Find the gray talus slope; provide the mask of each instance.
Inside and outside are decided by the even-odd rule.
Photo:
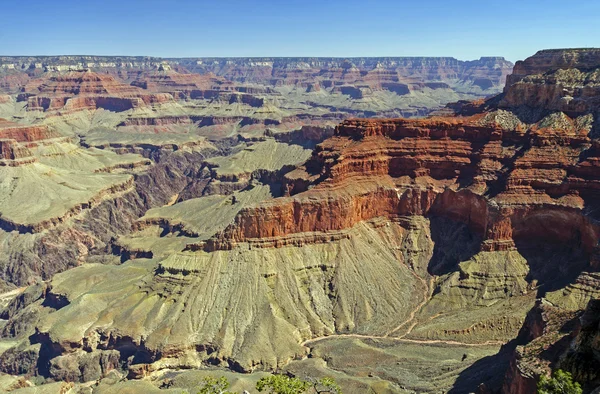
[[[273,249],[248,249],[247,243],[232,250],[207,254],[202,252],[174,254],[162,261],[134,260],[120,266],[86,265],[57,275],[52,282],[52,293],[68,299],[69,304],[43,317],[37,326],[45,339],[61,349],[62,357],[79,351],[95,352],[113,348],[121,351],[122,356],[134,355],[134,363],[158,361],[158,365],[199,366],[206,362],[228,364],[236,369],[250,370],[257,366],[270,369],[282,366],[293,358],[302,357],[308,351],[300,344],[306,339],[338,332],[351,332],[382,335],[406,319],[419,301],[410,295],[424,292],[423,285],[394,252],[394,247],[382,240],[394,233],[401,239],[403,229],[394,223],[381,229],[362,222],[348,232],[348,238],[327,244],[319,244]],[[124,351],[124,346],[133,346],[133,353]]]

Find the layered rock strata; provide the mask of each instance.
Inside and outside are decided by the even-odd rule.
[[[174,97],[180,99],[186,99],[211,98],[218,97],[219,93],[225,91],[231,91],[235,89],[235,85],[231,82],[222,77],[217,77],[212,74],[184,74],[169,70],[160,70],[150,73],[140,73],[139,77],[130,84],[149,91],[168,93]]]
[[[33,148],[41,145],[48,144],[60,138],[61,136],[44,125],[25,125],[19,124],[0,118],[0,166],[18,166],[35,162],[37,159],[32,153],[29,148]]]
[[[299,85],[314,90],[314,80],[319,81],[319,85],[327,88],[351,84],[367,86],[372,89],[387,90],[407,94],[409,87],[419,90],[424,87],[435,89],[443,86],[444,81],[466,83],[476,86],[482,90],[494,89],[502,85],[506,77],[511,72],[512,64],[501,58],[483,58],[474,61],[464,62],[451,58],[353,58],[347,59],[325,58],[256,58],[252,59],[236,59],[232,61],[225,59],[193,59],[178,62],[194,72],[211,72],[235,81],[254,82],[263,82],[267,80],[274,85]],[[442,85],[419,85],[416,81],[438,82],[442,81]]]
[[[442,215],[464,222],[483,237],[482,251],[515,249],[514,240],[532,232],[542,217],[567,227],[570,231],[553,232],[551,227],[537,230],[534,235],[567,243],[577,233],[577,241],[590,253],[595,251],[599,230],[593,219],[583,215],[586,199],[598,193],[598,179],[593,175],[598,164],[594,142],[588,135],[589,129],[573,127],[569,130],[540,130],[534,127],[523,130],[506,130],[494,120],[479,115],[469,118],[414,120],[353,120],[342,123],[336,130],[336,136],[322,143],[305,166],[287,174],[287,191],[291,196],[241,213],[234,224],[207,244],[208,250],[226,248],[231,244],[269,237],[281,237],[309,231],[335,231],[351,227],[361,221],[381,216],[392,217],[402,215]]]
[[[58,138],[61,136],[54,131],[50,130],[46,125],[25,125],[16,123],[0,118],[0,138],[5,139],[11,139],[29,146],[34,146],[41,141],[54,138]]]
[[[261,187],[277,198],[237,201],[241,194],[257,191],[254,167],[229,172],[226,160],[206,160],[206,167],[176,172],[177,191],[189,197],[208,188],[208,182],[239,183],[243,190],[217,189],[229,197],[184,202],[166,192],[168,181],[158,186],[160,202],[170,205],[141,221],[137,229],[155,237],[130,254],[133,260],[120,265],[87,264],[54,277],[50,289],[27,304],[18,299],[6,309],[5,334],[13,341],[0,358],[0,367],[7,372],[37,374],[51,378],[80,380],[104,375],[118,364],[129,370],[130,377],[141,377],[161,369],[194,368],[217,365],[237,371],[273,370],[323,356],[324,363],[330,358],[314,350],[339,340],[480,348],[506,344],[524,323],[514,361],[509,365],[502,357],[472,360],[472,354],[465,351],[454,389],[472,392],[481,381],[492,389],[507,368],[505,392],[531,392],[538,375],[557,365],[552,359],[572,350],[565,358],[565,368],[597,354],[597,322],[595,305],[582,321],[580,334],[572,330],[579,312],[598,292],[598,242],[600,235],[598,216],[600,146],[597,140],[597,70],[600,64],[589,60],[581,68],[571,67],[574,90],[565,89],[569,77],[561,67],[550,65],[525,71],[500,96],[480,102],[447,107],[447,113],[458,112],[464,115],[415,120],[397,119],[357,119],[344,121],[305,163]],[[359,95],[384,85],[402,95],[405,83],[386,70],[364,74],[360,64],[342,62],[318,85],[331,90],[365,78],[346,93]],[[102,205],[102,221],[88,215],[85,222],[98,241],[110,245],[109,235],[117,232],[110,201]],[[153,197],[136,178],[136,190],[114,205],[132,207],[125,219],[146,208]],[[273,84],[302,84],[311,68],[291,67],[276,72]],[[438,63],[414,60],[424,75],[453,74]],[[223,71],[246,81],[254,76],[252,69],[223,64]],[[378,360],[360,344],[357,358],[372,364]],[[549,356],[537,370],[517,361]],[[593,383],[597,377],[588,370],[572,368]],[[527,316],[537,297],[546,296],[552,304],[539,302]],[[264,63],[261,78],[275,75]],[[449,371],[445,361],[436,364],[438,371]],[[445,89],[441,83],[421,89]],[[482,372],[496,360],[503,364]],[[251,153],[234,154],[237,161]],[[376,376],[394,380],[388,372]]]
[[[206,58],[166,59],[143,57],[60,56],[56,57],[0,57],[0,71],[28,78],[28,75],[36,76],[44,72],[67,72],[87,69],[112,75],[146,89],[152,88],[187,97],[194,91],[198,92],[216,90],[234,90],[251,94],[259,93],[254,86],[231,87],[230,83],[243,84],[258,84],[274,86],[297,86],[311,90],[356,85],[364,88],[406,94],[410,91],[456,87],[458,91],[470,91],[478,95],[498,92],[502,87],[513,65],[502,57],[486,57],[471,61],[460,61],[453,58],[395,57],[361,58]],[[23,86],[27,79],[23,81],[14,81],[10,86]],[[203,78],[189,75],[188,72],[203,74]],[[230,82],[225,84],[217,78],[224,78]]]
[[[165,93],[148,93],[141,89],[117,81],[113,76],[86,71],[75,71],[64,74],[52,74],[30,82],[18,97],[18,101],[27,101],[27,109],[31,111],[49,111],[61,109],[75,111],[85,109],[93,109],[102,108],[114,111],[123,111],[147,105],[164,103],[173,100],[172,95]]]

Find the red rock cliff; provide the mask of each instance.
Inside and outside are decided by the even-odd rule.
[[[52,75],[31,82],[24,88],[24,92],[18,95],[18,100],[27,102],[27,109],[46,111],[64,109],[73,111],[77,110],[102,108],[113,111],[122,111],[145,105],[167,102],[173,99],[169,93],[149,93],[137,87],[128,85],[118,81],[113,76],[106,74],[100,74],[88,71],[74,71],[63,74]]]
[[[258,242],[265,238],[289,238],[295,234],[311,232],[336,232],[350,227],[360,221],[382,216],[387,217],[406,215],[439,215],[465,222],[483,237],[482,250],[506,250],[514,248],[514,240],[525,237],[535,237],[546,240],[577,243],[590,253],[595,253],[600,233],[596,220],[585,213],[593,207],[600,191],[600,141],[593,138],[593,113],[584,111],[572,116],[543,107],[547,115],[532,121],[523,120],[505,103],[504,107],[490,106],[470,117],[444,117],[421,120],[392,119],[348,120],[337,127],[336,135],[318,146],[312,158],[304,166],[288,173],[286,188],[289,196],[243,210],[232,224],[221,234],[207,242],[205,249],[229,248],[237,242]],[[280,245],[286,242],[275,242],[268,245]]]

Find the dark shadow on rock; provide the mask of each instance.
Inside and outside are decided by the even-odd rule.
[[[331,126],[304,126],[299,129],[287,132],[274,132],[268,129],[265,133],[266,136],[273,137],[276,141],[293,145],[297,145],[307,149],[314,150],[317,145],[327,139],[333,136],[335,131],[335,128]]]
[[[543,107],[531,107],[527,105],[520,105],[522,106],[506,108],[522,122],[528,124],[536,123],[540,121],[547,116],[558,111],[547,110]]]
[[[480,236],[471,231],[467,225],[457,221],[441,217],[430,217],[430,226],[431,236],[434,243],[433,255],[428,264],[428,272],[432,275],[440,276],[457,270],[460,262],[468,260],[472,257],[479,251],[482,240]]]
[[[517,161],[525,155],[525,153],[529,151],[531,147],[531,142],[527,140],[521,145],[516,145],[511,141],[502,141],[502,147],[510,147],[515,150],[514,155],[508,160],[504,164],[501,170],[497,172],[497,179],[489,184],[486,194],[487,198],[492,198],[496,196],[507,189],[507,184],[510,174],[514,171]]]
[[[584,204],[583,215],[589,220],[596,225],[600,225],[600,199],[598,193],[594,192],[581,192],[580,195],[584,200]],[[600,151],[597,155],[600,156]],[[600,179],[600,174],[598,174],[598,175]]]
[[[519,253],[526,259],[530,269],[530,271],[526,278],[528,282],[536,281],[539,287],[537,297],[544,297],[546,293],[558,290],[563,288],[569,284],[574,282],[581,273],[589,268],[590,257],[583,249],[575,237],[572,242],[566,243],[562,243],[539,240],[515,239],[515,244]]]
[[[600,138],[600,112],[597,112],[594,116],[594,122],[590,131],[589,136],[592,138]]]
[[[517,341],[513,340],[503,346],[497,354],[485,357],[478,360],[460,373],[453,386],[448,393],[453,394],[476,393],[481,384],[485,384],[485,387],[492,392],[498,392],[502,386],[506,372],[509,366],[510,360],[514,352],[517,345]]]
[[[285,183],[284,176],[289,172],[295,169],[297,167],[293,165],[283,165],[280,169],[276,170],[270,170],[262,169],[256,170],[252,173],[251,178],[253,180],[261,183],[266,186],[270,187],[270,192],[273,198],[275,198],[283,196],[285,192],[284,187]],[[243,190],[248,190],[255,187],[251,184]]]
[[[540,354],[540,359],[550,361],[550,368],[553,370],[557,369],[560,357],[568,350],[573,340],[573,337],[569,335],[566,335],[556,342],[551,344],[544,350]]]
[[[471,144],[472,153],[471,154],[471,164],[462,168],[458,177],[457,181],[460,189],[465,189],[472,185],[479,169],[482,157],[482,153],[484,148],[488,145],[487,142],[481,141],[472,141]]]
[[[61,346],[51,340],[49,333],[42,333],[36,330],[37,331],[28,338],[31,345],[40,344],[40,349],[38,354],[37,363],[35,370],[38,375],[46,377],[50,377],[50,360],[60,355],[64,350]]]

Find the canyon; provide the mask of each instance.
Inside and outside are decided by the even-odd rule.
[[[544,50],[514,65],[498,57],[465,62],[450,58],[300,58],[164,59],[144,57],[0,57],[0,244],[4,252],[0,258],[0,389],[11,392],[177,392],[194,389],[203,376],[226,376],[237,390],[252,390],[257,380],[273,371],[301,377],[334,377],[345,392],[431,392],[530,393],[541,375],[559,367],[572,373],[588,393],[599,385],[600,208],[600,49]]]

